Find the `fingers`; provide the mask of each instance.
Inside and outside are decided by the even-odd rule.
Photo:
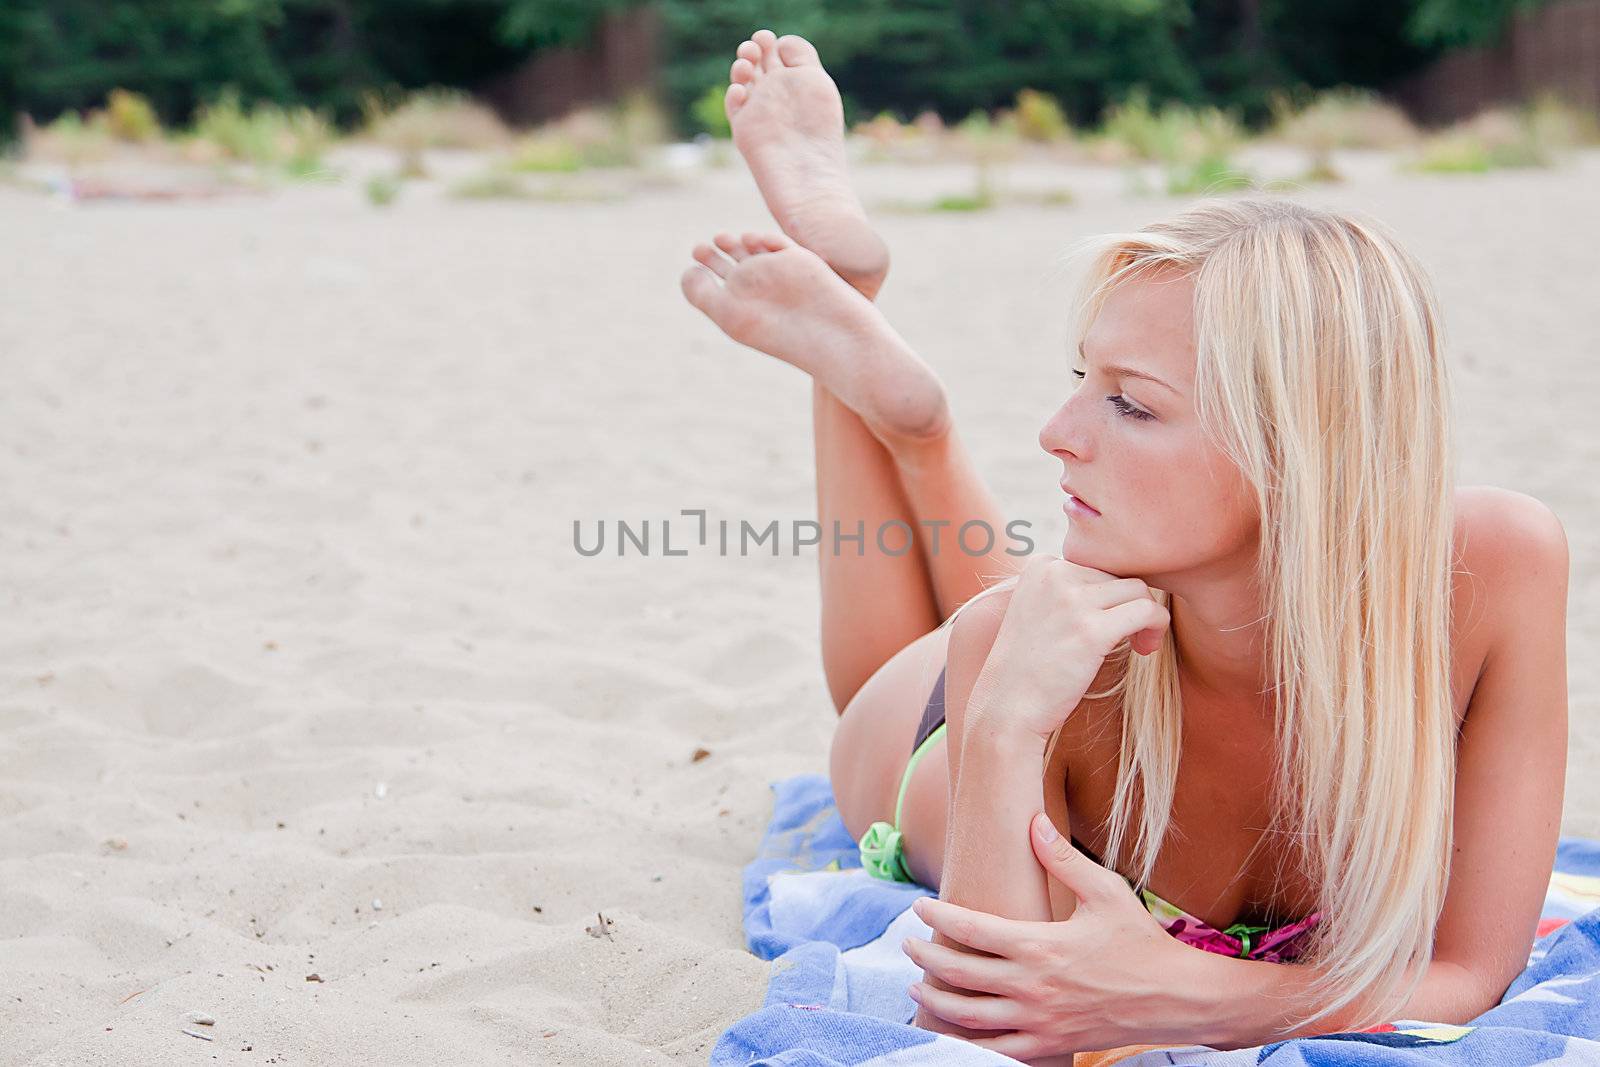
[[[1137,599],[1118,604],[1103,611],[1096,621],[1101,636],[1110,645],[1138,636],[1147,648],[1152,640],[1159,642],[1160,637],[1170,624],[1170,615],[1167,609],[1151,599]]]
[[[1034,854],[1045,870],[1078,898],[1079,908],[1067,922],[1072,923],[1083,910],[1128,894],[1128,885],[1119,874],[1093,861],[1073,845],[1069,836],[1058,833],[1046,813],[1036,814],[1030,828]]]
[[[914,902],[913,911],[936,932],[966,947],[1006,958],[1014,958],[1026,935],[1027,924],[976,911],[930,897],[923,897]]]
[[[1004,1056],[1020,1060],[1031,1060],[1051,1053],[1040,1036],[1024,1031],[1014,1032],[990,1037],[969,1038],[972,1044]]]
[[[1084,592],[1094,606],[1106,608],[1143,598],[1153,600],[1153,595],[1149,586],[1143,580],[1136,578],[1120,578],[1107,581],[1089,583],[1084,587]]]
[[[914,1001],[944,1021],[971,1029],[982,1030],[1004,1030],[1023,1025],[1025,1012],[1017,1002],[1008,998],[983,995],[970,995],[938,989],[925,983],[917,983],[908,991]]]
[[[1063,579],[1081,582],[1092,582],[1109,581],[1119,577],[1106,572],[1083,566],[1050,554],[1035,554],[1028,558],[1022,570],[1024,576],[1031,575],[1034,581]]]
[[[697,244],[692,251],[693,258],[711,271],[719,278],[726,278],[731,269],[732,264],[714,248],[705,244]]]
[[[908,938],[901,946],[906,955],[930,977],[949,985],[970,991],[1006,995],[1015,992],[1018,983],[1014,965],[1008,961],[967,953],[919,938]]]

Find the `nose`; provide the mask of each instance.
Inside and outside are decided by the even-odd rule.
[[[1088,432],[1090,420],[1078,408],[1078,403],[1084,394],[1082,389],[1070,396],[1052,415],[1041,428],[1038,439],[1042,449],[1049,454],[1063,459],[1070,458],[1082,461],[1090,458]]]

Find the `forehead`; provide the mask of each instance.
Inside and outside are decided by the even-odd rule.
[[[1185,392],[1192,387],[1196,358],[1194,334],[1194,275],[1166,270],[1132,278],[1119,284],[1105,299],[1084,336],[1084,350],[1090,361],[1121,364],[1159,376]]]

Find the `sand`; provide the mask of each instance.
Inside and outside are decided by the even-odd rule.
[[[637,1064],[704,1061],[720,1030],[761,1003],[767,967],[742,950],[739,877],[769,811],[767,782],[824,768],[833,715],[820,671],[814,555],[725,555],[696,545],[684,508],[759,526],[813,516],[808,382],[794,369],[732,345],[682,302],[676,284],[691,244],[718,230],[768,227],[748,178],[737,166],[597,203],[455,202],[419,187],[377,211],[353,182],[202,202],[71,205],[0,188],[0,358],[8,379],[0,428],[0,991],[0,1064]],[[1386,160],[1352,159],[1352,181],[1305,195],[1369,211],[1394,225],[1436,272],[1451,326],[1463,440],[1462,482],[1509,486],[1547,501],[1565,521],[1574,556],[1570,623],[1572,742],[1564,831],[1600,837],[1600,661],[1585,652],[1600,639],[1600,372],[1594,260],[1600,155],[1557,170],[1458,178],[1398,175]],[[1074,204],[965,214],[879,212],[896,264],[883,307],[948,382],[965,434],[1007,508],[1051,546],[1061,531],[1053,464],[1034,439],[1066,383],[1063,253],[1079,236],[1156,219],[1177,201],[1128,195],[1118,172],[1033,169],[1012,180],[1073,189]],[[965,186],[961,169],[883,166],[861,173],[866,199],[878,205]],[[615,520],[652,521],[651,555],[615,555]],[[574,520],[589,539],[603,519],[613,540],[593,559],[574,550]]]

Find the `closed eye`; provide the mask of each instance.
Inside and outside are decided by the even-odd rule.
[[[1145,411],[1134,406],[1119,394],[1112,394],[1105,398],[1114,405],[1120,415],[1142,420],[1150,420],[1154,418],[1153,414]]]
[[[1108,395],[1105,399],[1110,402],[1120,415],[1145,421],[1155,419],[1154,415],[1135,406],[1120,394]],[[1086,376],[1085,371],[1073,367],[1072,372],[1081,382]]]

